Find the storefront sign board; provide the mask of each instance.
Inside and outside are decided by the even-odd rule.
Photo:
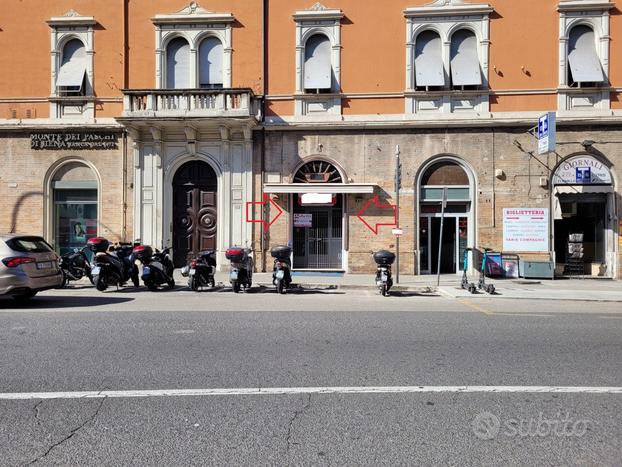
[[[548,208],[505,208],[503,211],[503,252],[549,252],[549,212]]]
[[[109,150],[118,148],[118,135],[112,132],[44,132],[40,133],[31,133],[30,137],[31,141],[31,149],[40,150]]]
[[[553,185],[579,185],[602,184],[611,184],[612,182],[610,171],[602,162],[591,156],[576,156],[568,159],[560,164],[553,177]]]
[[[312,226],[312,214],[310,213],[294,213],[294,227],[307,228],[313,227]]]

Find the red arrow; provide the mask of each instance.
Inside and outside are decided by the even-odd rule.
[[[389,204],[380,204],[378,195],[376,195],[370,200],[358,211],[357,216],[365,226],[375,234],[378,235],[378,226],[395,226],[397,223],[397,215],[396,206]],[[363,217],[366,210],[370,207],[373,202],[377,209],[391,209],[393,212],[393,223],[376,223],[373,228]]]
[[[251,223],[259,223],[263,224],[263,229],[266,233],[270,228],[279,218],[283,213],[283,211],[278,204],[271,199],[269,194],[265,193],[264,196],[264,200],[260,202],[246,202],[246,222]],[[259,205],[263,207],[267,204],[272,204],[276,208],[278,212],[276,216],[269,222],[263,219],[253,219],[251,213],[249,213],[249,206]],[[262,211],[263,214],[263,208]]]

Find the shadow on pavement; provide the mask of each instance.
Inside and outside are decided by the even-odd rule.
[[[432,292],[428,292],[406,291],[390,291],[389,294],[390,297],[441,297],[440,295]]]
[[[8,297],[0,300],[0,309],[22,309],[26,310],[35,309],[63,308],[86,307],[108,305],[115,305],[135,300],[132,298],[126,298],[107,296],[103,294],[100,296],[57,296],[37,296],[26,302],[21,303]]]

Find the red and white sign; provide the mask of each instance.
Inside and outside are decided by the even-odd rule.
[[[503,211],[503,251],[508,252],[549,252],[549,212],[548,208],[505,208]]]
[[[399,228],[394,228],[396,229],[392,229],[392,233],[394,236],[399,237],[403,235],[403,229]]]
[[[299,195],[299,204],[302,206],[306,206],[313,205],[317,206],[334,205],[336,202],[336,195],[328,193],[305,193]]]

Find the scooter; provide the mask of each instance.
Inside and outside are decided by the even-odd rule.
[[[59,265],[63,278],[60,287],[61,288],[65,287],[69,281],[78,281],[84,277],[88,277],[92,284],[93,280],[91,272],[91,265],[85,252],[86,246],[81,249],[76,248],[71,252],[66,253],[59,258]]]
[[[292,248],[288,246],[276,246],[271,249],[271,256],[275,258],[274,262],[272,279],[273,285],[275,285],[277,293],[282,294],[286,293],[286,291],[290,286],[292,281],[291,272],[291,261],[290,259]]]
[[[175,285],[173,274],[174,270],[174,266],[170,257],[170,248],[166,247],[161,251],[156,249],[154,253],[151,247],[145,246],[141,257],[143,265],[141,277],[144,283],[150,291],[157,291],[161,285],[167,284],[170,289],[174,289]]]
[[[104,291],[110,286],[122,286],[130,279],[135,287],[139,287],[138,269],[132,259],[132,251],[133,245],[129,243],[120,243],[111,247],[109,241],[102,237],[95,237],[88,240],[87,247],[95,253],[92,263],[92,267],[91,272],[94,283],[98,291]]]
[[[188,285],[191,290],[197,291],[204,286],[216,287],[215,286],[216,259],[214,250],[206,250],[198,253],[195,259],[192,259],[189,264],[182,269],[182,276],[188,277]]]
[[[483,290],[487,293],[491,295],[495,293],[495,286],[492,284],[486,284],[485,279],[485,273],[488,255],[488,251],[489,252],[493,250],[489,248],[483,248],[482,262],[479,280],[477,285],[478,289]]]
[[[468,255],[472,248],[467,248],[464,250],[463,261],[463,272],[461,284],[462,289],[468,290],[472,294],[476,293],[477,287],[473,282],[469,282],[467,274],[468,264]]]
[[[387,296],[393,284],[391,270],[391,266],[395,260],[396,257],[394,253],[386,250],[381,250],[372,255],[377,265],[376,277],[375,279],[381,295]]]
[[[225,255],[227,259],[231,262],[230,281],[232,288],[235,293],[239,293],[242,287],[246,289],[250,288],[252,284],[253,265],[252,250],[240,247],[233,247],[226,250]]]

